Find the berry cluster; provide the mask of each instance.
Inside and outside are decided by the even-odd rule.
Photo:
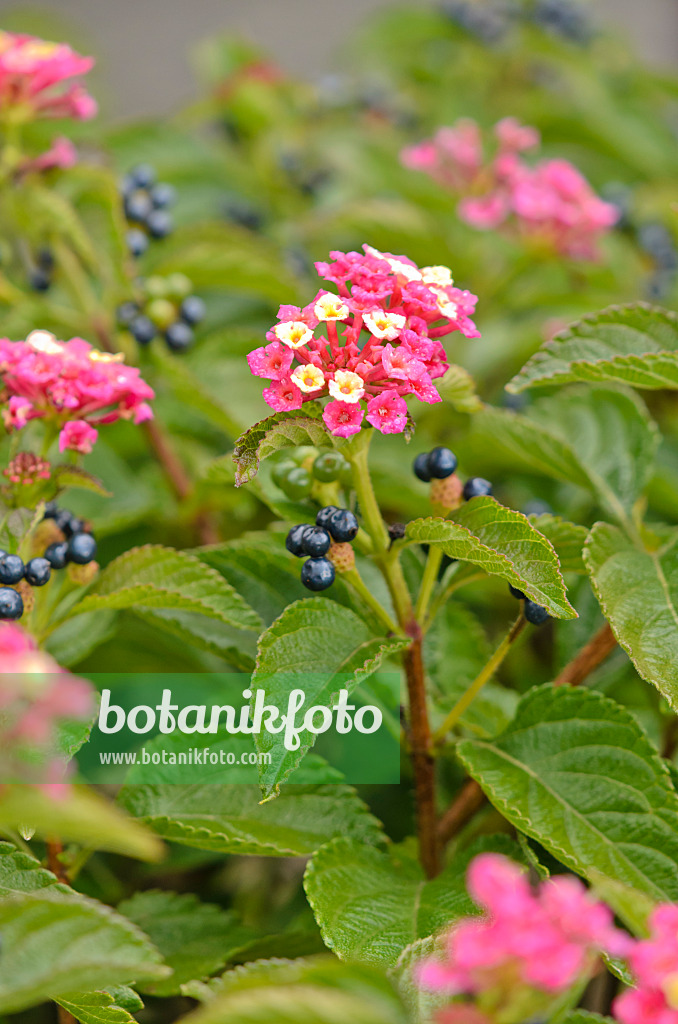
[[[531,23],[552,34],[573,43],[584,44],[589,43],[594,33],[589,16],[581,4],[572,0],[537,0],[533,3],[517,3],[512,0],[486,0],[482,3],[465,0],[450,0],[442,5],[442,11],[445,16],[485,44],[491,45],[500,41],[505,37],[512,24]]]
[[[162,239],[169,235],[174,227],[169,209],[175,201],[175,190],[171,185],[156,181],[155,171],[149,164],[140,164],[131,170],[122,180],[121,187],[125,217],[131,226],[127,236],[127,243],[130,253],[137,258],[148,249],[149,239]]]
[[[515,587],[509,584],[509,589],[512,596],[519,600],[523,601],[523,613],[526,620],[530,623],[536,626],[543,625],[550,617],[546,609],[530,599],[521,591]]]
[[[317,513],[315,525],[301,524],[292,527],[287,536],[286,543],[287,550],[297,557],[308,556],[301,569],[301,580],[304,586],[313,591],[321,591],[327,589],[335,580],[335,562],[326,556],[332,545],[350,544],[357,534],[359,527],[358,520],[352,511],[331,506],[326,506]],[[347,561],[342,556],[342,551],[333,552],[337,561]]]
[[[87,529],[84,522],[65,509],[60,509],[51,501],[45,508],[44,518],[53,520],[64,539],[50,544],[42,557],[34,557],[25,563],[20,556],[0,549],[0,620],[15,620],[20,618],[24,611],[24,594],[14,588],[24,583],[32,587],[41,587],[49,582],[52,570],[63,569],[70,563],[82,566],[90,564],[96,556],[97,546],[95,538]]]
[[[450,127],[441,127],[432,138],[401,151],[401,160],[406,167],[424,172],[460,198],[458,213],[461,218],[477,230],[493,230],[502,226],[507,233],[535,240],[572,259],[593,260],[598,258],[597,242],[618,220],[619,212],[616,206],[598,197],[582,174],[568,161],[562,159],[542,160],[533,165],[527,164],[522,153],[539,145],[540,137],[536,129],[522,124],[508,116],[494,126],[495,146],[493,156],[488,160],[484,151],[482,132],[477,123],[469,119],[460,120]]]
[[[185,351],[194,341],[194,327],[201,322],[205,314],[205,305],[201,298],[193,294],[193,284],[185,274],[175,273],[165,278],[155,275],[140,283],[140,298],[122,303],[117,310],[118,324],[128,329],[139,345],[148,345],[160,332],[170,350],[177,352]]]
[[[434,504],[440,504],[450,509],[457,507],[462,499],[469,500],[475,497],[492,495],[492,483],[480,477],[470,477],[462,487],[455,475],[458,463],[457,456],[447,447],[436,447],[432,451],[419,454],[414,460],[413,469],[415,476],[423,482],[432,482],[431,499]],[[436,485],[438,481],[450,481],[444,486]]]
[[[345,488],[349,489],[351,485],[351,469],[345,458],[338,451],[330,451],[319,454],[308,467],[310,460],[307,456],[302,448],[296,459],[286,459],[276,465],[272,472],[272,480],[290,500],[298,501],[310,495],[315,482],[322,484],[337,482]]]

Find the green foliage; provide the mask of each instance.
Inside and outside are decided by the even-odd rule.
[[[257,473],[261,462],[278,451],[290,447],[298,447],[304,445],[331,446],[330,437],[321,419],[322,408],[316,403],[306,403],[302,410],[279,412],[255,424],[242,434],[234,446],[233,457],[236,467],[236,486],[251,481]]]
[[[143,1008],[143,1004],[133,991],[122,986],[112,993],[108,990],[83,993],[70,993],[66,996],[55,999],[56,1003],[83,1024],[134,1024],[135,1019],[130,1012],[130,1008],[135,1011]],[[131,1005],[121,1005],[121,1000],[125,1002],[125,993],[129,994],[128,1000]]]

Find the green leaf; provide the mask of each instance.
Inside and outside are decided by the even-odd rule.
[[[300,722],[308,709],[317,705],[334,708],[342,687],[351,692],[381,665],[384,659],[403,650],[410,642],[404,638],[377,636],[355,612],[326,599],[318,597],[293,603],[259,638],[257,661],[251,684],[252,690],[265,689],[267,703],[287,712],[291,678],[304,689],[304,702],[297,712]],[[286,750],[282,733],[261,732],[255,737],[258,751],[272,754],[270,764],[261,764],[260,780],[264,796],[269,797],[276,793],[315,741],[315,735],[305,729],[299,735],[300,747],[296,750]]]
[[[163,956],[164,962],[173,972],[170,978],[140,984],[141,991],[157,996],[179,995],[183,983],[196,979],[201,981],[222,969],[229,960],[231,953],[241,947],[252,934],[239,925],[236,914],[211,904],[203,903],[192,893],[178,893],[156,890],[147,890],[136,894],[118,906],[118,912],[138,926],[151,940]]]
[[[574,618],[577,614],[566,598],[565,586],[556,554],[550,542],[536,530],[523,514],[504,507],[491,497],[480,497],[467,502],[448,519],[431,517],[412,521],[408,524],[406,535],[410,540],[427,544],[439,544],[449,557],[470,562],[481,567],[485,572],[502,577],[549,611],[555,618]]]
[[[261,461],[284,448],[310,445],[320,447],[332,447],[332,440],[321,418],[322,408],[318,403],[309,402],[304,405],[302,409],[279,412],[255,424],[242,434],[235,443],[233,457],[236,467],[235,484],[239,486],[252,480],[256,476]]]
[[[483,404],[476,392],[475,383],[470,373],[462,367],[452,364],[438,383],[438,390],[443,398],[451,403],[459,413],[477,413],[483,408]]]
[[[546,343],[507,386],[508,392],[517,393],[531,387],[582,381],[594,382],[611,381],[625,383],[637,388],[658,389],[678,389],[678,318],[675,313],[642,303],[628,306],[614,306],[599,313],[590,315],[575,323]]]
[[[52,480],[56,485],[59,491],[70,487],[89,491],[103,497],[112,497],[111,492],[107,490],[99,479],[80,467],[65,465],[60,465],[52,468]]]
[[[163,849],[156,836],[125,815],[114,805],[89,788],[73,787],[58,800],[37,787],[19,786],[7,786],[0,795],[0,827],[22,830],[26,826],[42,839],[57,835],[64,841],[73,842],[99,850],[107,850],[146,860],[160,860]]]
[[[0,975],[0,1011],[8,1014],[79,989],[86,990],[113,984],[123,984],[144,978],[164,977],[167,969],[161,965],[159,953],[135,926],[111,909],[59,883],[55,877],[9,844],[0,844],[0,886],[4,896],[0,902],[0,931],[3,937],[2,968]]]
[[[360,1024],[407,1024],[406,1012],[392,986],[381,971],[365,964],[347,965],[325,955],[304,960],[262,961],[229,972],[212,988],[218,995],[209,999],[210,990],[202,990],[207,1002],[188,1018],[192,1024],[275,1024]]]
[[[490,800],[515,827],[536,840],[566,866],[589,879],[603,875],[656,900],[674,901],[678,896],[678,796],[672,786],[667,767],[629,711],[594,691],[547,685],[531,690],[521,701],[512,724],[494,740],[462,740],[456,749],[464,767],[479,783]],[[623,916],[623,905],[614,907]]]
[[[678,531],[671,531],[654,550],[646,550],[636,545],[616,527],[600,522],[593,527],[585,546],[584,559],[596,596],[617,640],[630,657],[640,675],[655,686],[669,702],[674,710],[678,709]]]
[[[71,667],[85,659],[92,651],[116,634],[118,617],[116,610],[98,610],[65,621],[50,634],[45,645],[47,650],[62,667]]]
[[[480,840],[455,855],[437,878],[427,881],[418,862],[398,850],[378,851],[345,838],[335,840],[320,849],[308,863],[304,880],[305,890],[326,944],[341,959],[393,966],[405,948],[415,940],[428,937],[462,917],[477,912],[466,890],[465,877],[469,862],[478,852],[491,850],[515,856],[518,848],[505,837],[497,836]]]
[[[447,993],[435,992],[426,989],[419,983],[418,972],[423,961],[432,958],[439,950],[440,942],[438,937],[431,936],[418,940],[405,947],[395,966],[389,969],[388,975],[394,982],[403,1001],[407,1007],[413,1024],[428,1024],[436,1019],[436,1013],[449,1003],[450,998]]]
[[[544,536],[550,541],[556,552],[562,571],[582,574],[586,572],[583,559],[583,549],[588,533],[586,527],[568,521],[560,517],[547,513],[528,516],[530,523]]]
[[[258,787],[250,785],[217,785],[194,786],[160,785],[126,785],[118,798],[128,811],[168,841],[216,852],[271,856],[307,856],[337,835],[350,835],[365,843],[380,843],[383,837],[379,824],[369,813],[352,788],[338,785],[298,786],[287,787],[276,801],[261,803]]]
[[[101,609],[139,608],[144,609],[175,609],[196,613],[240,629],[257,630],[261,625],[260,619],[219,573],[211,569],[193,555],[157,545],[146,545],[126,552],[107,566],[88,593],[70,612],[71,616]]]
[[[614,1024],[612,1018],[595,1013],[583,1010],[577,1010],[567,1015],[562,1024]]]
[[[57,998],[55,1002],[83,1024],[135,1024],[135,1019],[126,1007],[120,1006],[115,997],[109,992],[105,990],[73,993]],[[142,1003],[139,1009],[144,1008]]]

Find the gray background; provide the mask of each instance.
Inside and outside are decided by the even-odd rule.
[[[192,45],[212,34],[226,31],[245,35],[273,53],[282,67],[303,77],[315,78],[337,66],[334,57],[355,26],[371,12],[397,0],[40,0],[39,4],[0,0],[0,25],[31,31],[33,11],[49,12],[55,31],[67,29],[69,38],[98,57],[97,80],[93,84],[109,114],[127,115],[169,112],[196,94],[189,53]],[[589,0],[595,14],[631,38],[636,49],[651,62],[670,67],[678,62],[678,0]],[[430,0],[409,0],[409,4],[425,6]]]

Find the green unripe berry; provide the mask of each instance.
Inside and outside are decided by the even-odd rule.
[[[292,457],[293,461],[298,465],[302,465],[310,459],[314,459],[319,454],[318,449],[312,446],[300,446],[293,452]]]
[[[167,279],[159,275],[153,275],[145,280],[143,284],[144,291],[149,298],[165,298],[169,293],[168,283]]]
[[[349,462],[342,457],[343,461],[338,476],[338,480],[341,486],[346,490],[351,490],[353,486],[353,479],[352,468]]]
[[[308,470],[302,467],[295,467],[282,482],[280,486],[287,497],[291,500],[301,500],[309,495],[312,487],[312,477]]]
[[[281,461],[274,466],[271,473],[271,478],[274,484],[282,489],[283,481],[286,480],[290,472],[297,468],[297,464],[288,458]]]
[[[336,480],[343,466],[345,461],[343,457],[339,452],[331,451],[320,454],[313,464],[312,471],[315,478],[319,481],[325,483],[332,482]]]
[[[146,311],[147,315],[160,330],[164,331],[169,325],[175,321],[177,314],[175,305],[167,299],[161,298],[157,298],[150,302]]]
[[[183,299],[192,293],[193,289],[193,283],[184,273],[176,272],[169,275],[166,280],[167,292],[172,298]]]

